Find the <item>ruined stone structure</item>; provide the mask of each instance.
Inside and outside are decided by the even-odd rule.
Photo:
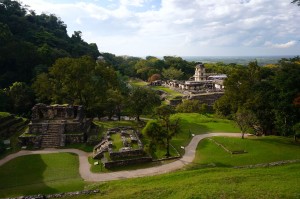
[[[91,124],[91,120],[87,120],[84,113],[83,106],[61,105],[52,105],[38,104],[33,107],[32,112],[32,119],[28,126],[30,127],[27,132],[20,137],[21,141],[25,144],[34,144],[35,147],[40,147],[44,148],[49,147],[56,147],[65,146],[66,143],[79,143],[85,141],[86,134],[89,129]]]
[[[213,93],[204,93],[191,95],[187,98],[190,100],[198,100],[202,103],[204,103],[211,107],[212,107],[215,102],[216,101],[225,94],[222,92],[215,92]]]
[[[193,77],[191,77],[189,81],[180,81],[174,80],[166,82],[166,85],[172,88],[184,91],[189,91],[210,92],[221,91],[224,89],[223,82],[225,78],[227,78],[228,77],[224,74],[220,74],[208,73],[207,74],[204,66],[201,62],[196,65],[195,69],[195,73]]]
[[[129,127],[116,127],[118,128],[109,129],[106,133],[103,140],[99,144],[94,147],[93,154],[93,159],[99,159],[104,158],[103,163],[106,168],[110,168],[116,166],[126,165],[152,161],[152,157],[147,157],[143,149],[143,145],[141,141],[137,132],[133,128]],[[107,153],[110,159],[111,160],[107,160],[107,156],[106,158],[103,153]],[[118,143],[122,142],[122,147],[118,146],[117,141]]]
[[[194,81],[198,82],[201,81],[205,80],[207,79],[207,75],[206,74],[204,65],[201,62],[197,64],[195,68],[195,73],[193,77],[194,77]]]

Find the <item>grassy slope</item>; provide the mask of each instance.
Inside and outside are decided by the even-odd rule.
[[[172,99],[178,96],[183,96],[183,94],[171,89],[167,87],[161,86],[152,86],[151,88],[155,90],[161,90],[166,92],[169,96],[166,98],[171,99]]]
[[[287,160],[300,159],[300,144],[295,144],[291,138],[270,136],[268,137],[263,137],[244,139],[238,138],[218,137],[212,138],[220,143],[228,149],[233,150],[244,150],[249,153],[231,155],[227,152],[221,147],[216,145],[213,141],[206,139],[200,142],[197,149],[196,157],[194,161],[195,165],[192,166],[196,167],[202,164],[214,163],[218,166],[226,167],[264,163],[265,163],[283,160]]]
[[[146,86],[148,83],[144,81],[136,79],[137,80],[132,79],[129,81],[130,85],[135,86]]]
[[[138,125],[139,124],[135,121],[94,121],[94,123],[102,127],[103,128],[103,132],[106,132],[107,130],[107,129],[116,127],[121,126],[131,126],[136,128]]]
[[[90,188],[99,188],[101,192],[100,194],[88,196],[88,198],[107,198],[111,199],[116,198],[135,198],[144,199],[149,198],[153,199],[158,198],[177,198],[181,199],[186,198],[299,198],[300,194],[299,188],[300,164],[292,164],[284,166],[268,168],[244,169],[215,168],[184,171],[157,176],[109,182],[91,186]],[[74,198],[87,198],[87,196],[81,196],[79,197],[71,197]]]
[[[21,146],[20,146],[18,137],[25,132],[25,130],[29,127],[27,127],[24,125],[22,125],[26,127],[21,128],[17,128],[19,129],[17,132],[11,133],[10,142],[11,142],[10,146],[6,146],[11,149],[5,151],[2,153],[0,153],[0,159],[12,153],[14,153],[20,150]],[[12,115],[11,113],[5,112],[0,112],[0,118],[4,118]],[[23,124],[27,122],[27,119],[23,118],[22,117],[22,121],[11,126],[10,128],[11,128],[17,125]],[[0,131],[2,130],[4,129],[0,129]],[[16,117],[14,118],[19,118],[17,117]]]
[[[32,155],[19,157],[11,161],[0,167],[0,198],[12,196],[45,193],[53,193],[71,191],[82,190],[84,187],[84,182],[81,178],[78,171],[79,167],[78,155],[67,153],[62,153],[60,154]]]
[[[221,168],[200,168],[195,167],[180,171],[157,176],[123,180],[93,184],[86,188],[92,189],[99,188],[102,194],[86,196],[80,196],[74,198],[177,198],[284,198],[299,198],[299,193],[300,163],[268,168],[245,169]],[[39,155],[19,157],[16,163],[3,165],[7,167],[0,167],[0,173],[1,179],[9,179],[0,184],[0,197],[8,197],[3,193],[25,194],[33,194],[38,192],[49,193],[74,190],[77,186],[78,190],[83,188],[83,183],[77,172],[67,172],[78,168],[78,159],[74,162],[67,162],[67,157],[59,157],[61,155],[71,155],[69,154]],[[275,157],[279,159],[294,159],[299,157],[299,146],[292,143],[286,138],[270,137],[266,137],[258,139],[244,140],[236,138],[222,138],[216,137],[215,140],[227,147],[233,149],[244,149],[258,156],[256,163],[261,161],[261,157],[266,158],[270,161],[275,161],[271,157]],[[200,145],[201,155],[214,156],[220,162],[227,159],[235,164],[246,160],[238,160],[231,159],[217,149],[211,149],[211,147],[217,146],[213,143],[206,143],[205,139]],[[208,154],[204,151],[208,149],[216,152],[213,154]],[[23,165],[22,171],[15,168],[18,166]],[[32,184],[28,186],[21,186],[26,183]],[[22,162],[20,158],[29,159]],[[8,186],[15,186],[9,190]],[[237,155],[241,157],[247,154]],[[28,175],[26,179],[23,175]],[[61,166],[61,162],[66,162],[62,165]],[[58,157],[50,157],[54,155]],[[29,164],[33,162],[37,164]],[[254,151],[251,151],[251,146]],[[218,166],[225,166],[221,164]]]
[[[240,132],[240,131],[236,126],[234,122],[226,119],[222,119],[216,118],[212,115],[203,115],[196,113],[179,113],[172,116],[175,117],[179,117],[181,121],[182,131],[176,136],[172,139],[172,143],[176,148],[176,149],[182,153],[184,152],[180,148],[180,146],[186,146],[190,141],[192,137],[191,134],[195,134],[196,135],[211,132]]]
[[[10,116],[11,114],[7,112],[0,112],[0,118],[2,118]]]

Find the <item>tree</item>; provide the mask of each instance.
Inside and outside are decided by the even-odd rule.
[[[162,79],[160,78],[162,77],[158,74],[153,74],[148,80],[148,82],[152,82],[158,80]]]
[[[34,88],[40,100],[46,100],[54,103],[58,103],[79,104],[84,105],[87,111],[91,116],[97,113],[102,115],[104,111],[107,95],[107,91],[118,87],[117,77],[115,73],[107,63],[101,62],[96,63],[91,57],[84,56],[79,58],[66,58],[58,59],[50,69],[48,74],[43,73],[39,75],[33,85]]]
[[[156,92],[148,88],[142,87],[136,87],[135,89],[134,87],[128,97],[127,102],[129,110],[130,113],[136,117],[137,121],[140,121],[140,115],[144,114],[151,113],[154,107],[158,106],[161,102],[159,97],[156,93]]]
[[[161,136],[165,139],[166,143],[166,151],[167,149],[166,156],[169,157],[170,155],[170,142],[173,136],[174,136],[179,133],[180,129],[180,122],[179,118],[171,118],[171,115],[175,113],[174,108],[168,105],[161,105],[155,109],[155,113],[159,120],[159,122],[162,127],[162,134]]]
[[[287,60],[281,60],[279,67],[274,76],[271,82],[274,88],[272,99],[270,102],[273,108],[273,112],[275,116],[275,121],[274,119],[275,126],[278,132],[282,135],[293,135],[293,131],[292,127],[299,122],[300,114],[300,108],[295,103],[298,96],[300,92],[300,63],[297,62],[300,61],[300,57]]]
[[[56,59],[64,57],[79,57],[85,55],[92,56],[95,60],[100,54],[96,44],[89,44],[81,39],[81,32],[79,31],[75,32],[72,38],[67,35],[67,27],[61,19],[53,14],[44,14],[38,15],[33,11],[29,10],[27,6],[21,4],[20,1],[10,0],[1,0],[0,3],[0,82],[0,88],[5,88],[16,82],[23,82],[30,84],[35,75],[42,72],[46,72],[49,67],[54,64]]]
[[[156,147],[154,147],[158,144],[162,144],[164,143],[164,139],[166,136],[166,132],[161,125],[157,120],[150,120],[143,129],[142,132],[145,135],[150,138],[149,151],[153,156],[154,151],[155,153]]]
[[[250,111],[242,108],[240,108],[235,115],[234,119],[239,127],[241,131],[242,137],[242,139],[244,139],[244,135],[248,130],[253,129],[255,130],[255,128],[257,125],[257,120],[253,112]]]
[[[173,67],[171,67],[167,69],[163,69],[163,70],[162,74],[165,79],[172,80],[176,80],[180,79],[183,75],[184,73],[180,70],[182,69],[177,69]]]
[[[9,112],[10,110],[10,106],[11,106],[8,94],[7,89],[0,89],[0,112]]]
[[[116,90],[110,89],[107,92],[106,107],[106,112],[108,115],[110,120],[115,113],[118,117],[119,121],[121,120],[121,112],[122,106],[124,102],[124,98],[119,90],[115,89]]]
[[[294,137],[295,143],[299,137],[300,139],[300,122],[298,123],[293,126],[294,133]]]
[[[176,110],[177,112],[188,113],[201,113],[205,114],[207,111],[207,104],[203,103],[202,105],[199,100],[184,100],[182,104],[177,105]]]
[[[34,93],[32,89],[27,85],[23,82],[15,82],[9,87],[8,94],[9,97],[12,105],[12,112],[16,114],[25,115],[29,116],[29,113],[35,102],[34,98]]]

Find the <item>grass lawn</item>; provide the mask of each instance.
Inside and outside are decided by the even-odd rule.
[[[111,134],[111,140],[113,143],[113,151],[118,152],[119,152],[119,151],[123,146],[123,141],[122,141],[120,133],[114,133],[116,134]]]
[[[109,199],[124,198],[153,199],[168,198],[172,199],[197,198],[270,198],[300,198],[299,184],[300,172],[300,164],[291,164],[289,165],[267,168],[245,169],[219,168],[213,168],[190,170],[176,172],[157,176],[113,181],[106,183],[100,183],[92,185],[88,188],[99,188],[101,193],[95,195],[72,197],[72,199],[85,198],[96,198]]]
[[[2,118],[10,116],[11,114],[7,112],[0,112],[0,118]]]
[[[235,133],[240,132],[239,127],[238,129],[234,122],[229,120],[225,119],[216,118],[215,116],[211,115],[204,115],[196,113],[178,113],[173,116],[174,117],[179,117],[181,121],[182,131],[172,139],[171,144],[182,154],[184,151],[179,147],[182,146],[186,146],[190,141],[192,137],[191,133],[192,134],[196,134],[195,135],[212,132],[230,132]]]
[[[106,132],[108,129],[121,126],[133,126],[131,127],[136,128],[138,127],[138,123],[139,122],[135,121],[129,120],[131,121],[94,121],[95,124],[102,127],[103,128],[103,132]]]
[[[74,191],[83,190],[85,184],[79,174],[79,163],[77,155],[69,153],[62,153],[58,154],[29,155],[16,158],[5,164],[0,167],[0,198],[7,197],[12,197],[20,195],[29,195],[41,193],[48,194],[53,193]]]
[[[87,152],[93,152],[93,150],[94,146],[92,145],[90,145],[86,143],[71,143],[73,144],[68,144],[64,147],[62,148],[73,148],[81,150]]]
[[[131,79],[129,82],[130,85],[138,87],[136,86],[146,86],[148,83],[144,81],[136,79]]]
[[[151,88],[155,90],[160,90],[164,91],[169,95],[168,99],[172,99],[178,96],[183,96],[183,94],[174,90],[171,89],[167,87],[161,86],[152,86]]]
[[[227,152],[222,148],[214,143],[213,141],[208,139],[202,140],[198,146],[196,153],[196,157],[194,161],[195,164],[191,167],[196,167],[200,166],[204,164],[208,164],[213,163],[221,167],[227,167],[265,163],[283,160],[289,160],[300,159],[300,144],[294,143],[292,138],[269,136],[265,137],[253,137],[245,139],[238,138],[220,137],[216,137],[212,138],[225,147],[230,150],[244,150],[248,153],[240,154],[231,154]]]

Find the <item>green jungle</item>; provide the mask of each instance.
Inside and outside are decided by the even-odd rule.
[[[273,64],[260,65],[255,61],[242,65],[233,63],[227,64],[222,62],[205,63],[206,73],[227,74],[224,81],[225,93],[212,105],[195,100],[188,100],[184,93],[162,85],[151,86],[152,82],[160,81],[187,80],[194,75],[196,63],[176,56],[165,56],[161,58],[153,56],[141,57],[119,56],[106,52],[100,53],[96,43],[88,43],[82,39],[82,31],[75,31],[70,37],[67,33],[67,25],[55,14],[37,14],[18,1],[8,0],[0,0],[0,198],[44,194],[42,195],[91,190],[98,191],[88,195],[80,194],[71,196],[67,195],[63,198],[215,198],[300,198],[300,57],[284,58]],[[181,160],[189,143],[197,136],[216,133],[228,133],[239,136],[232,137],[222,136],[207,137],[201,140],[195,149],[195,157],[192,162],[177,170],[162,174],[100,182],[86,181],[80,174],[80,160],[78,155],[68,152],[45,154],[33,154],[17,157],[1,165],[2,160],[24,149],[17,137],[27,131],[34,105],[39,103],[48,104],[83,105],[86,115],[98,129],[97,133],[87,139],[97,143],[109,129],[121,126],[131,126],[141,132],[144,151],[156,161],[108,169],[89,155],[90,171],[97,174],[110,174],[114,172],[125,171],[131,172],[169,164]],[[87,142],[67,145],[58,149],[76,149],[92,154],[94,146]],[[113,135],[112,139],[118,145],[116,149],[122,148],[121,136]],[[170,106],[170,101],[180,100],[181,104]],[[36,151],[33,146],[26,149]],[[128,120],[122,120],[123,117],[133,118]],[[299,0],[293,2],[299,5]]]

